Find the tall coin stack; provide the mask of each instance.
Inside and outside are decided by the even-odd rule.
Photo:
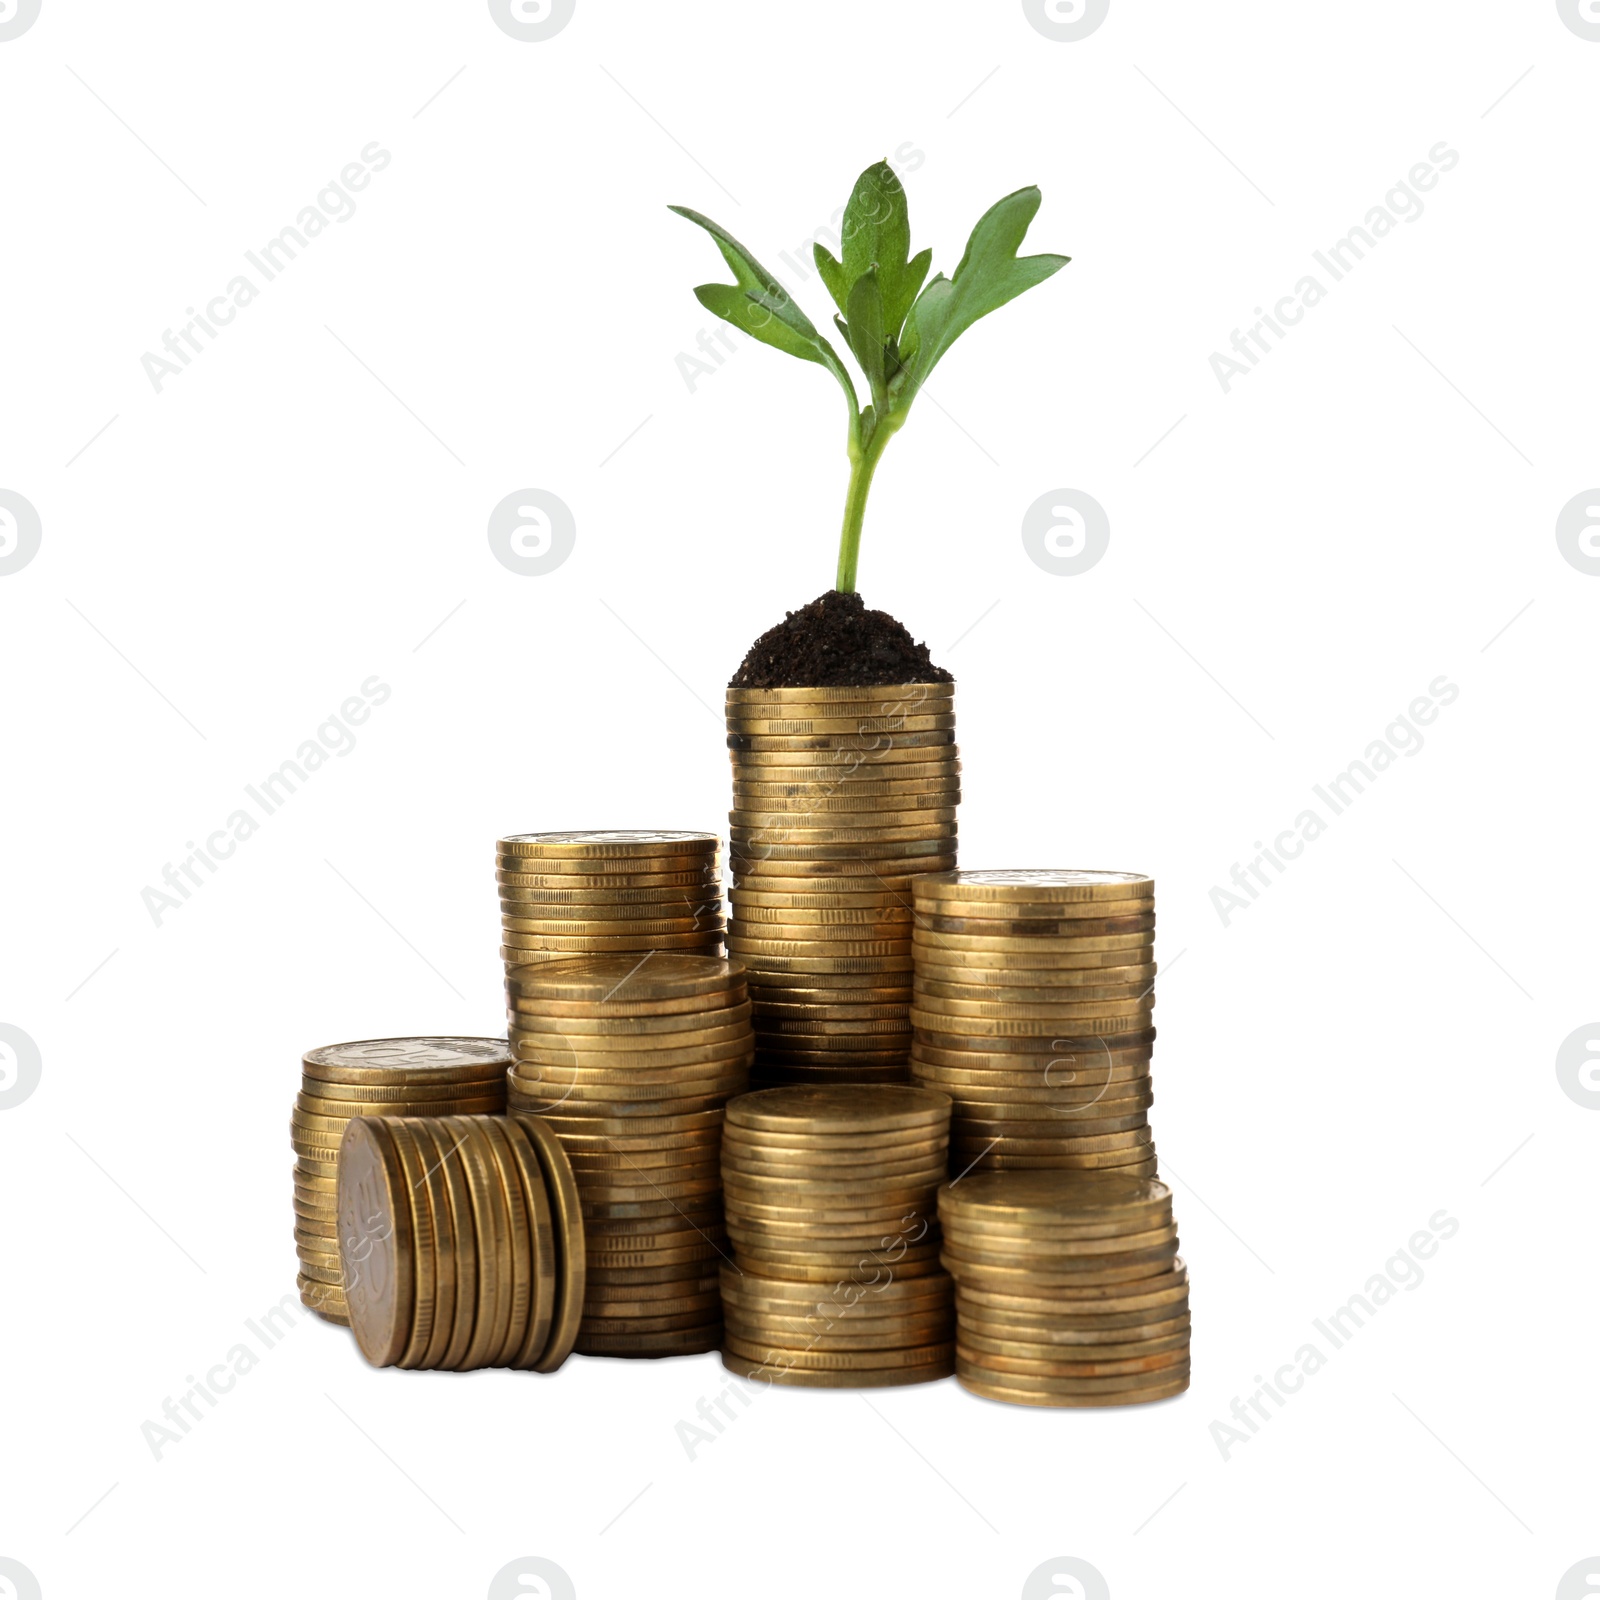
[[[797,1386],[876,1387],[911,1384],[946,1377],[953,1369],[951,1284],[940,1264],[936,1197],[947,1170],[950,1102],[947,1096],[906,1085],[795,1085],[752,1091],[729,1104],[722,1146],[722,1172],[734,1262],[720,1269],[725,1320],[724,1365],[739,1374]]]
[[[1151,878],[1136,873],[1068,870],[953,871],[915,880],[915,989],[911,1067],[914,1080],[949,1093],[955,1103],[952,1138],[953,1163],[960,1169],[1046,1168],[1120,1169],[1142,1177],[1156,1174],[1156,1157],[1147,1113],[1152,1102],[1154,887]]]
[[[561,1365],[573,1347],[584,1295],[584,1243],[577,1191],[569,1163],[554,1135],[533,1119],[476,1116],[412,1118],[380,1116],[353,1120],[342,1138],[338,1181],[339,1245],[351,1325],[360,1351],[372,1365],[457,1370],[497,1366],[549,1373]]]
[[[1189,1387],[1190,1325],[1187,1270],[1180,1257],[1168,1186],[1128,1175],[1058,1171],[979,1172],[944,1188],[938,1200],[945,1241],[943,1259],[956,1283],[957,1377],[964,1387],[987,1398],[1037,1406],[1102,1407],[1166,1399]]]
[[[724,924],[717,835],[683,830],[616,830],[553,832],[507,836],[497,842],[497,876],[502,918],[502,958],[509,967],[585,953],[639,953],[654,949],[720,956]]]
[[[576,1349],[590,1355],[660,1356],[716,1350],[722,1327],[716,1267],[726,1241],[718,1153],[726,1103],[746,1088],[754,1049],[743,969],[720,958],[648,952],[643,955],[595,956],[519,967],[507,974],[511,1043],[516,1060],[509,1077],[512,1110],[535,1114],[557,1135],[570,1158],[580,1190],[588,1255],[586,1299]]]
[[[905,1081],[911,1030],[910,878],[955,866],[960,761],[954,741],[953,683],[919,683],[892,687],[728,689],[727,724],[734,784],[730,853],[734,882],[728,948],[747,967],[755,1013],[758,1080],[764,1083]]]
[[[424,1037],[368,1040],[321,1047],[304,1055],[302,1085],[291,1117],[291,1142],[297,1160],[294,1169],[295,1240],[300,1263],[298,1285],[302,1302],[332,1322],[349,1322],[337,1241],[337,1159],[341,1139],[352,1118],[407,1115],[428,1116],[503,1112],[506,1104],[506,1074],[511,1058],[504,1039]]]

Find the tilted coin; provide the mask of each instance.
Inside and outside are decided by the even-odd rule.
[[[339,1164],[339,1268],[355,1336],[364,1357],[374,1366],[392,1366],[406,1349],[414,1310],[413,1234],[403,1168],[393,1139],[380,1121],[362,1119],[352,1123],[344,1136]]]
[[[571,1353],[583,1313],[586,1278],[586,1250],[581,1198],[572,1169],[556,1136],[541,1118],[517,1116],[514,1120],[531,1143],[543,1174],[552,1212],[552,1227],[557,1243],[559,1273],[548,1341],[541,1355],[529,1352],[531,1369],[544,1374],[556,1370]]]

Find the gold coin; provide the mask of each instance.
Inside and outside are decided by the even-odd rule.
[[[551,1020],[562,1017],[588,1018],[669,1016],[714,1014],[721,1009],[744,1004],[748,997],[744,981],[737,978],[729,989],[709,996],[694,995],[675,999],[655,1000],[615,1000],[607,1002],[553,1000],[540,996],[533,1001],[533,1015]]]
[[[732,769],[733,792],[812,791],[822,794],[853,795],[892,794],[930,786],[959,787],[963,764],[956,755],[935,753],[930,761],[898,761],[884,766],[877,763],[869,756],[847,752],[838,760],[807,764],[802,761],[753,765],[735,760]]]
[[[667,951],[682,956],[709,955],[710,943],[718,937],[715,930],[668,934],[640,934],[585,938],[550,935],[522,935],[518,937],[540,940],[537,946],[502,944],[501,959],[510,967],[535,967],[541,964],[541,956],[550,959],[586,955],[615,957]]]
[[[746,1347],[782,1348],[788,1346],[825,1352],[886,1352],[952,1341],[953,1329],[948,1315],[904,1325],[842,1334],[819,1334],[805,1327],[766,1321],[745,1322],[726,1315],[726,1334]]]
[[[509,1324],[511,1259],[509,1228],[491,1155],[482,1132],[466,1119],[452,1117],[439,1120],[439,1132],[452,1142],[470,1193],[472,1221],[478,1266],[476,1314],[470,1342],[461,1363],[462,1370],[475,1370],[486,1366],[503,1345]]]
[[[448,1082],[492,1076],[494,1069],[508,1061],[504,1039],[465,1037],[418,1037],[355,1041],[316,1048],[302,1058],[305,1076],[359,1084],[398,1084]]]
[[[741,815],[765,812],[836,817],[870,816],[883,811],[923,811],[955,806],[960,800],[960,780],[950,774],[913,783],[887,784],[853,784],[846,782],[815,784],[736,782],[733,791],[734,812]]]
[[[984,901],[1071,902],[1154,896],[1154,880],[1139,873],[1072,869],[989,869],[946,873],[925,882],[918,892],[923,899],[967,899]]]
[[[1056,1023],[1077,1022],[1083,1015],[1110,1014],[1122,1017],[1153,1008],[1154,998],[1150,983],[1064,990],[1042,1002],[1025,1002],[980,989],[970,990],[971,998],[931,992],[931,986],[918,982],[913,1005],[937,1019],[951,1016],[976,1019],[1040,1023],[1035,1033],[1052,1032]]]
[[[1137,964],[1147,962],[1153,949],[1153,935],[1148,933],[1129,933],[1087,938],[1024,938],[928,932],[914,926],[911,935],[914,948],[921,952],[968,952],[988,956],[1004,956],[1004,966],[1019,969],[1054,965],[1059,956],[1070,955],[1140,952],[1132,958]]]
[[[460,1370],[477,1326],[480,1275],[488,1269],[480,1264],[470,1188],[458,1136],[448,1130],[441,1119],[415,1119],[410,1126],[426,1159],[430,1145],[435,1159],[428,1163],[430,1176],[444,1199],[434,1215],[442,1237],[447,1234],[455,1240],[453,1256],[455,1291],[453,1311],[448,1323],[440,1322],[435,1332],[443,1336],[429,1352],[431,1366],[443,1370]]]
[[[431,1336],[417,1364],[428,1369],[443,1366],[453,1338],[458,1310],[461,1244],[451,1198],[450,1185],[438,1147],[429,1130],[432,1123],[422,1120],[408,1120],[404,1126],[412,1139],[423,1168],[423,1188],[432,1225],[435,1253],[434,1309]]]
[[[720,893],[720,882],[709,862],[695,883],[684,885],[578,888],[567,887],[565,882],[552,886],[543,881],[548,875],[501,867],[496,869],[495,879],[503,894],[506,890],[534,891],[522,898],[578,915],[598,914],[590,908],[639,907],[641,914],[648,914],[651,906],[693,903],[699,899],[701,890]]]
[[[935,1091],[903,1086],[854,1086],[835,1089],[797,1086],[760,1091],[741,1097],[728,1108],[728,1125],[757,1131],[848,1134],[887,1133],[912,1129],[936,1131],[946,1125],[951,1105],[948,1097]]]
[[[748,1065],[753,1047],[753,1037],[747,1024],[723,1038],[681,1049],[576,1051],[553,1044],[541,1047],[530,1043],[519,1047],[519,1057],[508,1079],[508,1089],[526,1085],[529,1080],[572,1082],[684,1082],[738,1070]]]
[[[1051,924],[1059,924],[1058,933],[1071,934],[1087,931],[1087,924],[1106,919],[1120,919],[1132,916],[1154,916],[1155,898],[1146,896],[1122,899],[1069,902],[1041,901],[989,901],[938,896],[932,898],[912,886],[918,916],[933,923],[950,919],[969,919],[996,926],[974,929],[980,932],[1005,932],[1013,929],[1022,936],[1051,932]]]
[[[512,995],[513,1008],[508,1014],[510,1023],[517,1035],[545,1034],[572,1039],[579,1048],[598,1048],[594,1042],[584,1042],[584,1036],[629,1041],[622,1047],[631,1049],[650,1048],[650,1040],[659,1039],[662,1048],[681,1048],[699,1037],[726,1034],[751,1017],[751,1003],[747,998],[735,1004],[722,1004],[720,995],[707,996],[708,1006],[699,1012],[659,1015],[544,1016],[537,1011],[539,1000],[522,992]],[[636,1037],[647,1037],[644,1043],[631,1042]],[[675,1040],[667,1035],[688,1036]]]
[[[954,1369],[953,1362],[921,1367],[883,1368],[870,1371],[822,1371],[805,1369],[786,1364],[780,1352],[772,1352],[771,1360],[749,1360],[724,1348],[721,1359],[726,1368],[737,1375],[755,1381],[781,1386],[829,1388],[869,1388],[902,1386],[935,1381],[951,1376]]]
[[[800,908],[748,905],[742,898],[734,904],[733,924],[748,929],[767,926],[805,930],[826,926],[859,927],[891,926],[909,930],[910,911],[898,904],[881,905],[876,907],[824,907]]]
[[[512,1157],[514,1170],[521,1187],[528,1217],[531,1264],[531,1290],[524,1338],[507,1363],[516,1370],[528,1370],[541,1358],[549,1343],[558,1290],[559,1272],[558,1250],[550,1195],[532,1139],[518,1121],[508,1116],[501,1129]]]
[[[642,872],[606,872],[602,874],[563,869],[556,861],[520,861],[514,856],[501,856],[494,866],[494,876],[502,891],[521,890],[539,896],[547,892],[558,894],[596,894],[604,899],[651,890],[713,890],[721,883],[714,866],[698,862],[685,866],[670,866],[665,870],[646,870]],[[522,872],[522,866],[537,867],[533,872]]]
[[[1019,1290],[996,1289],[982,1283],[961,1284],[958,1293],[958,1306],[977,1305],[1008,1315],[1043,1314],[1082,1324],[1101,1315],[1116,1316],[1130,1313],[1171,1315],[1188,1310],[1188,1271],[1180,1256],[1174,1261],[1172,1270],[1157,1277],[1125,1285],[1086,1286],[1069,1290],[1057,1286]]]
[[[745,821],[737,816],[730,817],[730,849],[736,856],[781,851],[790,862],[814,859],[794,851],[824,850],[822,858],[871,859],[879,854],[912,856],[946,850],[957,834],[955,819],[934,817],[912,819],[908,822],[886,822],[882,825],[819,822],[813,827],[781,817],[773,821]],[[840,846],[837,851],[829,851],[826,846]]]
[[[1187,1370],[1177,1370],[1174,1376],[1160,1383],[1114,1388],[1087,1387],[1096,1380],[1056,1380],[1047,1387],[1040,1386],[1047,1380],[1015,1378],[1009,1383],[985,1375],[986,1370],[957,1358],[956,1375],[963,1388],[981,1397],[1025,1405],[1082,1408],[1140,1404],[1173,1397],[1187,1390],[1191,1381]],[[1103,1383],[1115,1383],[1119,1380],[1098,1380]]]
[[[1178,1241],[1176,1225],[1171,1223],[1118,1236],[1092,1239],[1062,1239],[995,1233],[961,1227],[952,1219],[944,1225],[944,1240],[953,1248],[981,1259],[1027,1267],[1037,1264],[1049,1269],[1055,1263],[1091,1264],[1109,1257],[1115,1258],[1153,1250],[1174,1250]]]
[[[893,1155],[921,1149],[931,1150],[943,1142],[947,1134],[940,1111],[934,1109],[925,1126],[893,1129],[851,1128],[846,1131],[818,1131],[810,1129],[791,1119],[778,1126],[757,1126],[743,1121],[727,1126],[724,1141],[726,1147],[750,1153],[774,1147],[839,1155],[885,1153]]]
[[[768,1346],[748,1342],[730,1333],[725,1338],[724,1348],[730,1353],[758,1362],[778,1353],[787,1366],[811,1370],[852,1371],[893,1368],[915,1368],[939,1364],[948,1360],[952,1347],[949,1343],[911,1346],[892,1350],[854,1352]]]
[[[583,1314],[586,1279],[586,1251],[581,1199],[572,1169],[553,1130],[540,1118],[519,1116],[514,1119],[530,1141],[539,1160],[553,1212],[553,1228],[558,1244],[559,1271],[549,1339],[542,1354],[531,1364],[534,1372],[549,1373],[561,1366],[571,1352]]]
[[[651,1117],[609,1118],[591,1115],[549,1114],[539,1120],[564,1141],[571,1133],[603,1137],[618,1135],[645,1137],[656,1134],[675,1134],[706,1130],[721,1130],[725,1114],[720,1107],[689,1115],[675,1115]]]
[[[1164,1183],[1107,1178],[1093,1179],[1065,1174],[1029,1175],[976,1175],[941,1192],[940,1215],[983,1221],[1056,1224],[1107,1223],[1117,1218],[1170,1217],[1172,1192]]]
[[[919,905],[915,911],[915,926],[928,933],[980,935],[989,938],[1036,938],[1054,941],[1068,939],[1075,941],[1118,934],[1153,933],[1156,923],[1155,912],[1119,912],[1096,917],[1053,920],[985,918],[936,914]]]
[[[878,808],[852,811],[818,810],[809,806],[798,808],[775,808],[765,804],[737,808],[729,812],[734,837],[806,844],[950,837],[948,830],[956,823],[957,805],[947,799],[941,804],[925,807]]]
[[[295,1114],[321,1119],[325,1122],[348,1123],[352,1118],[407,1115],[422,1116],[438,1114],[444,1109],[466,1108],[492,1110],[503,1089],[503,1075],[489,1082],[474,1086],[467,1092],[440,1099],[395,1099],[384,1102],[355,1102],[330,1099],[301,1092],[296,1097]]]
[[[759,715],[762,708],[729,708],[726,721],[730,748],[742,748],[745,740],[758,744],[773,737],[785,739],[848,736],[895,735],[954,729],[954,712],[942,709],[856,713],[843,711],[828,715],[811,714],[780,716]]]
[[[636,963],[619,957],[588,956],[538,968],[516,982],[517,993],[555,1000],[606,1002],[639,1002],[724,993],[735,987],[742,974],[736,964],[714,958],[681,956],[661,952]]]
[[[421,1368],[435,1337],[440,1308],[439,1279],[454,1266],[446,1263],[433,1212],[426,1171],[432,1158],[426,1159],[406,1119],[397,1119],[386,1125],[401,1158],[412,1221],[415,1282],[414,1314],[410,1336],[397,1365],[403,1368]]]
[[[918,972],[913,997],[924,1007],[973,1015],[989,1014],[975,1009],[980,1006],[1000,1015],[1054,1014],[1063,1007],[1103,1001],[1117,1002],[1142,999],[1151,992],[1151,980],[1147,977],[1126,982],[1080,983],[1044,988],[1039,987],[1017,988],[932,980]]]
[[[618,1319],[632,1316],[649,1317],[698,1313],[707,1320],[720,1319],[720,1297],[714,1292],[644,1294],[649,1285],[637,1289],[622,1290],[616,1299],[600,1293],[591,1286],[586,1297],[585,1324],[592,1318]],[[659,1286],[668,1292],[676,1287],[673,1283]]]
[[[511,1250],[511,1272],[508,1280],[511,1294],[511,1313],[508,1333],[492,1364],[499,1366],[511,1366],[527,1345],[535,1295],[534,1221],[505,1119],[488,1117],[480,1124],[495,1157],[492,1165],[501,1187],[501,1197],[508,1213]]]
[[[723,925],[720,906],[712,907],[707,914],[692,913],[654,920],[635,918],[605,920],[553,919],[526,915],[527,908],[508,904],[502,900],[502,941],[510,948],[548,949],[548,945],[537,942],[551,938],[576,939],[658,936],[682,937],[699,933],[721,932]]]
[[[861,891],[832,891],[826,881],[808,889],[775,892],[761,888],[736,888],[730,891],[730,901],[736,908],[758,908],[775,911],[794,910],[851,910],[868,911],[887,908],[910,915],[909,898],[897,891],[876,887]]]
[[[712,1352],[719,1348],[720,1321],[712,1321],[697,1328],[619,1335],[586,1332],[580,1336],[577,1346],[579,1353],[593,1356],[662,1357]]]
[[[757,852],[735,863],[735,885],[769,893],[881,893],[905,896],[914,877],[922,872],[935,869],[940,858],[915,857],[901,861],[857,858],[789,862]]]
[[[1152,1000],[1091,1003],[1075,1008],[1064,1007],[1051,1017],[1001,1017],[957,1015],[914,1004],[910,1011],[912,1025],[925,1031],[979,1038],[1017,1038],[1046,1039],[1066,1028],[1095,1037],[1107,1037],[1147,1026],[1154,1009]]]
[[[549,832],[504,836],[496,842],[500,853],[526,857],[590,858],[595,859],[668,856],[687,853],[697,855],[714,853],[719,842],[715,834],[686,830],[586,830]]]
[[[1138,1306],[1135,1299],[1154,1285],[1166,1284],[1172,1275],[1147,1266],[1142,1270],[1154,1276],[1134,1277],[1135,1268],[1110,1268],[1077,1274],[1037,1274],[949,1261],[947,1251],[942,1266],[956,1279],[959,1307],[965,1295],[983,1292],[1006,1295],[1011,1303],[1026,1302],[1030,1307],[1048,1304],[1063,1317],[1087,1318],[1104,1306],[1118,1310],[1155,1309],[1164,1311],[1169,1304],[1179,1311],[1188,1310],[1188,1300],[1159,1302],[1152,1309]]]
[[[362,1119],[352,1124],[344,1138],[339,1165],[339,1268],[356,1342],[364,1357],[374,1366],[392,1366],[407,1347],[414,1306],[414,1242],[403,1168],[393,1137],[382,1122]],[[308,1264],[308,1276],[318,1275]]]
[[[406,1081],[401,1083],[339,1082],[308,1078],[303,1080],[301,1093],[320,1105],[339,1106],[338,1115],[380,1114],[382,1108],[398,1103],[441,1103],[490,1095],[495,1093],[510,1059],[505,1040],[497,1041],[501,1059],[487,1071],[471,1078],[425,1083]],[[367,1107],[381,1108],[377,1112],[368,1112]]]

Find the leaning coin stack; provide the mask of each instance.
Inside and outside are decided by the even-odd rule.
[[[502,917],[502,958],[509,967],[587,953],[642,953],[651,949],[720,956],[724,924],[717,835],[680,830],[616,830],[503,836],[497,843],[497,875]]]
[[[749,970],[757,1040],[757,1079],[763,1083],[904,1081],[911,1034],[910,878],[915,874],[943,871],[955,863],[960,764],[954,738],[953,683],[924,683],[888,687],[728,689],[727,724],[734,783],[730,854],[734,880],[728,948]]]
[[[338,1165],[338,1239],[351,1327],[362,1354],[374,1365],[463,1371],[496,1366],[550,1373],[560,1366],[573,1348],[584,1300],[585,1250],[578,1195],[570,1165],[555,1136],[534,1118],[373,1116],[354,1119],[343,1134]]]
[[[314,1049],[304,1056],[302,1086],[291,1117],[291,1141],[296,1157],[294,1172],[295,1240],[300,1262],[298,1285],[303,1302],[330,1321],[349,1322],[339,1259],[336,1200],[337,1154],[350,1119],[371,1116],[431,1116],[503,1112],[506,1102],[506,1073],[511,1057],[504,1039],[424,1037],[357,1041]]]
[[[588,1251],[587,1291],[577,1350],[590,1355],[661,1356],[714,1350],[722,1334],[716,1269],[725,1241],[718,1154],[725,1104],[746,1088],[753,1047],[744,975],[738,964],[705,955],[647,954],[550,961],[511,970],[507,982],[514,1067],[509,1078],[512,1110],[536,1114],[563,1142],[579,1183]]]
[[[1189,1387],[1190,1327],[1187,1269],[1179,1256],[1169,1188],[1161,1182],[1118,1174],[1060,1171],[975,1173],[943,1188],[939,1197],[945,1264],[956,1281],[957,1375],[963,1386],[984,1397],[1037,1406],[1100,1407],[1167,1399]]]
[[[733,1261],[720,1269],[725,1317],[724,1364],[738,1374],[784,1384],[821,1387],[879,1387],[912,1384],[948,1376],[953,1369],[951,1283],[940,1265],[936,1197],[948,1167],[949,1097],[907,1085],[795,1084],[751,1092],[730,1103],[722,1147],[722,1170]]]
[[[1153,1177],[1157,1163],[1147,1111],[1152,1102],[1154,886],[1151,878],[1127,872],[1061,870],[953,871],[915,880],[915,989],[911,1069],[915,1081],[946,1091],[955,1101],[951,1151],[957,1169],[1043,1168],[1118,1169]]]

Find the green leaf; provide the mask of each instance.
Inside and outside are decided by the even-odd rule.
[[[904,409],[953,342],[976,321],[1056,273],[1070,258],[1054,254],[1018,258],[1017,252],[1041,203],[1040,191],[1031,185],[1006,197],[989,209],[976,225],[952,279],[937,275],[922,291],[911,311],[902,357],[911,370],[897,393],[897,404]]]
[[[707,217],[686,207],[672,206],[668,209],[702,227],[712,236],[736,280],[736,285],[708,284],[695,288],[696,299],[708,310],[765,344],[827,368],[839,382],[849,403],[853,432],[856,426],[857,402],[854,384],[835,351],[777,279],[740,242]]]
[[[887,387],[884,340],[885,309],[876,268],[869,268],[867,272],[855,281],[849,292],[847,336],[852,351],[868,379],[875,407],[881,414],[887,399]]]
[[[841,313],[847,312],[849,284],[843,267],[821,243],[813,243],[813,259],[824,284]]]
[[[931,264],[931,251],[922,252],[909,262],[910,231],[907,202],[903,183],[887,161],[880,161],[859,175],[844,214],[842,236],[842,281],[845,287],[844,301],[836,292],[834,298],[848,317],[848,292],[871,268],[876,267],[883,308],[884,337],[895,341]]]

